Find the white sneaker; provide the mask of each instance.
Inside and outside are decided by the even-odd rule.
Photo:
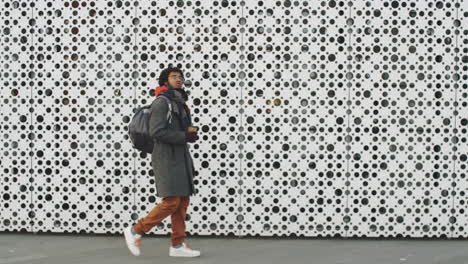
[[[139,234],[133,235],[131,231],[132,226],[130,226],[124,229],[124,234],[127,246],[130,251],[133,255],[138,256],[140,255],[141,235]]]
[[[200,251],[194,250],[189,246],[187,244],[183,243],[182,246],[183,247],[175,248],[171,246],[169,255],[172,257],[197,257],[201,255]]]

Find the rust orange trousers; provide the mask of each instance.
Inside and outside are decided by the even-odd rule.
[[[185,232],[185,223],[186,213],[189,203],[189,197],[182,197],[172,196],[163,198],[161,203],[160,203],[151,210],[148,215],[138,221],[133,227],[136,233],[141,234],[148,232],[151,228],[160,223],[167,217],[170,215],[171,219],[172,230],[171,237],[172,245],[175,246],[183,243],[186,235]]]

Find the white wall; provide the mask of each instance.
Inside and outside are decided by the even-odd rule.
[[[160,71],[173,63],[185,72],[195,124],[202,128],[201,140],[190,146],[197,171],[197,195],[192,198],[187,229],[191,234],[244,235],[411,237],[467,237],[467,110],[467,1],[266,1],[2,1],[0,7],[1,32],[0,89],[1,163],[0,182],[0,231],[120,233],[123,227],[146,214],[157,201],[149,157],[140,157],[132,147],[126,132],[133,108],[151,103],[150,91],[156,87]],[[151,233],[165,234],[170,231],[169,218]]]

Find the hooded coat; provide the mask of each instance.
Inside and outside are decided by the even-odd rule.
[[[167,121],[167,114],[169,110],[169,106],[164,98],[157,97],[151,104],[151,113],[149,125],[149,131],[154,143],[153,152],[151,157],[157,192],[157,197],[180,196],[189,196],[195,193],[193,180],[194,176],[194,167],[188,144],[186,140],[184,127],[182,121],[182,114],[177,109],[177,103],[172,101],[172,122]],[[157,95],[168,89],[162,89],[158,87],[155,94]],[[190,117],[189,109],[185,104],[183,108]],[[192,125],[191,118],[189,118],[190,125]]]

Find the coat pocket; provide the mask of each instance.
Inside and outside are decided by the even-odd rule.
[[[170,148],[170,158],[172,162],[172,163],[176,163],[177,158],[175,152],[175,148],[171,143]]]

